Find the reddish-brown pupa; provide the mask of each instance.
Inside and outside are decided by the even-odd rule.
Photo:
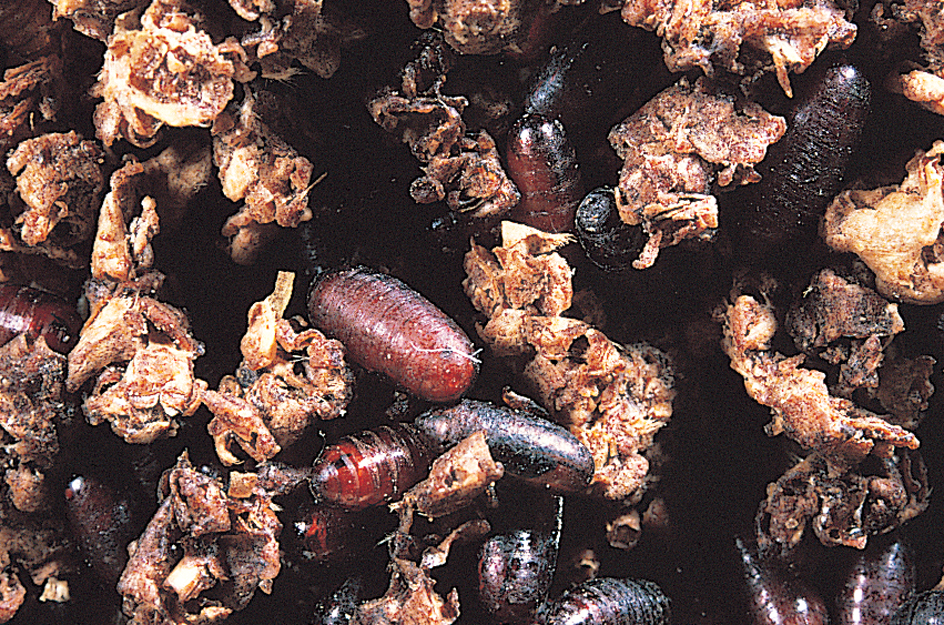
[[[563,125],[558,120],[550,120],[540,115],[532,114],[520,118],[509,133],[507,156],[509,173],[521,194],[521,200],[511,213],[511,218],[543,231],[555,233],[568,232],[573,229],[575,211],[583,196],[583,188],[575,151],[565,133]]]
[[[410,426],[401,424],[393,427],[384,426],[345,437],[333,444],[326,447],[315,462],[311,488],[316,499],[329,502],[351,510],[361,509],[396,499],[428,474],[431,460],[430,445]]]
[[[130,502],[119,495],[118,491],[109,484],[90,476],[79,476],[70,481],[65,491],[67,516],[83,552],[93,569],[112,587],[117,583],[128,559],[127,546],[137,535],[141,529],[135,521]]]
[[[65,301],[52,293],[26,286],[13,284],[2,284],[0,288],[0,345],[5,344],[20,334],[26,334],[30,340],[35,340],[42,336],[50,348],[58,352],[67,354],[77,341],[82,322],[74,308]]]
[[[395,277],[361,268],[355,268],[326,274],[313,282],[308,301],[308,311],[312,324],[343,343],[351,360],[372,371],[382,372],[405,389],[425,400],[437,402],[451,402],[467,391],[476,378],[478,366],[470,339],[460,327],[428,300]]]

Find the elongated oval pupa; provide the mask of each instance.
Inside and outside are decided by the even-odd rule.
[[[318,501],[325,501],[352,510],[358,510],[394,500],[428,475],[431,459],[429,443],[409,424],[399,424],[395,426],[380,426],[374,429],[344,437],[337,442],[324,448],[315,462],[311,485],[312,493]]]
[[[779,561],[758,556],[741,538],[735,538],[735,544],[740,560],[750,617],[752,625],[825,625],[829,622],[827,608],[818,593],[798,579],[789,575]]]
[[[671,613],[669,600],[656,583],[648,580],[624,579],[603,577],[587,581],[564,593],[559,599],[548,606],[541,621],[545,625],[669,625]]]
[[[507,156],[509,173],[521,193],[521,199],[510,215],[512,219],[544,231],[554,233],[572,231],[575,212],[583,194],[580,172],[574,149],[567,137],[562,123],[539,115],[525,115],[516,122],[509,134]]]
[[[366,369],[383,373],[402,387],[421,398],[432,402],[447,402],[455,400],[469,389],[477,376],[478,362],[474,355],[472,342],[460,327],[427,299],[394,277],[362,268],[326,273],[314,281],[308,299],[308,312],[313,325],[344,344],[348,356]]]
[[[113,587],[118,581],[128,560],[127,545],[136,538],[141,529],[136,522],[130,501],[122,496],[117,489],[106,482],[91,476],[77,476],[70,481],[65,491],[67,517],[73,532],[77,536],[82,552],[92,567],[106,583]]]
[[[846,576],[844,585],[836,598],[836,615],[838,625],[884,625],[914,591],[916,582],[916,573],[913,553],[907,543],[899,537],[884,541],[883,537],[871,538],[864,552],[858,553]]]
[[[507,473],[560,492],[572,492],[581,490],[589,484],[594,472],[594,461],[589,449],[565,428],[530,412],[506,408],[467,398],[455,406],[428,411],[414,420],[414,425],[430,439],[444,446],[454,445],[477,431],[484,430],[488,446],[494,458],[502,463]]]
[[[788,119],[788,128],[782,139],[770,148],[765,158],[756,168],[762,179],[744,190],[745,201],[736,210],[735,227],[738,251],[753,260],[758,260],[768,253],[785,247],[803,253],[816,236],[819,220],[830,202],[840,190],[846,166],[859,139],[870,109],[871,87],[863,72],[850,64],[840,64],[813,71],[811,88],[799,98]]]

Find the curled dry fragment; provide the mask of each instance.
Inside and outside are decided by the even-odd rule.
[[[148,0],[47,0],[53,4],[53,19],[67,18],[73,21],[73,26],[75,30],[87,36],[105,42],[113,31],[116,20],[120,14],[137,9],[142,9],[148,4]]]
[[[44,120],[54,119],[59,107],[59,95],[63,90],[62,84],[63,80],[61,62],[58,57],[51,56],[40,58],[20,66],[5,70],[0,87],[0,149],[4,154],[14,145],[32,134],[32,129],[38,120],[36,113]]]
[[[507,221],[502,224],[503,245],[490,251],[473,243],[465,259],[466,279],[462,285],[474,306],[490,319],[478,332],[496,353],[503,355],[522,355],[530,360],[522,370],[545,408],[589,448],[594,458],[595,472],[590,488],[608,499],[636,502],[643,495],[649,463],[643,454],[653,443],[654,434],[670,419],[675,392],[672,368],[666,355],[652,346],[641,344],[621,348],[582,320],[560,316],[570,307],[573,295],[570,267],[554,249],[570,241],[569,235],[553,235]]]
[[[257,462],[272,458],[281,448],[297,441],[315,418],[326,420],[341,416],[352,396],[353,375],[344,360],[344,348],[339,341],[328,339],[314,328],[298,331],[282,315],[291,297],[294,274],[279,272],[273,293],[250,308],[247,332],[240,343],[244,360],[237,376],[224,376],[217,391],[204,391],[202,399],[215,417],[208,425],[221,461],[228,466],[240,462],[230,449],[234,443]]]
[[[233,80],[245,82],[253,78],[244,60],[245,52],[233,38],[216,46],[208,33],[199,28],[201,18],[181,0],[154,0],[135,23],[133,12],[117,22],[114,33],[109,36],[103,67],[90,94],[105,100],[96,107],[94,118],[97,137],[108,147],[121,137],[138,147],[147,147],[153,144],[162,125],[180,126],[209,126],[233,96]]]
[[[325,5],[322,0],[230,0],[229,4],[243,19],[257,22],[255,29],[242,37],[240,45],[258,59],[261,76],[266,79],[287,80],[301,71],[292,64],[294,60],[326,80],[330,78],[340,65],[342,46],[363,39],[367,34],[363,28],[348,19],[333,4]]]
[[[210,151],[208,145],[186,144],[167,148],[157,156],[142,163],[132,157],[110,177],[110,190],[101,207],[97,232],[92,251],[92,277],[98,279],[107,279],[123,282],[133,280],[151,268],[154,260],[150,240],[159,233],[160,225],[165,219],[173,225],[180,222],[189,202],[208,181],[210,173]]]
[[[494,461],[489,450],[484,432],[480,431],[468,437],[438,457],[432,464],[428,478],[417,484],[404,494],[402,498],[390,507],[402,514],[412,514],[413,510],[431,518],[442,516],[460,510],[481,494],[492,484],[503,476],[504,470],[501,464]]]
[[[621,14],[626,23],[653,31],[662,37],[666,65],[673,72],[700,67],[708,76],[712,75],[716,65],[722,69],[747,76],[759,69],[774,68],[779,83],[788,96],[792,96],[788,72],[802,73],[826,47],[845,49],[852,43],[856,35],[856,25],[848,21],[844,10],[829,0],[812,0],[767,2],[755,0],[728,2],[717,0],[623,0]],[[762,52],[762,58],[753,59],[741,50],[742,44],[756,52]]]
[[[369,102],[368,107],[373,119],[388,132],[399,135],[404,143],[409,144],[414,156],[424,163],[424,175],[413,182],[410,190],[412,198],[420,204],[445,200],[452,210],[467,213],[472,217],[496,216],[507,212],[518,202],[520,194],[502,167],[494,141],[484,129],[475,136],[467,134],[462,114],[468,102],[463,96],[448,96],[441,93],[441,88],[453,64],[452,57],[443,47],[442,38],[429,36],[419,57],[405,66],[401,79],[401,92],[385,91]]]
[[[0,348],[0,468],[5,469],[4,482],[6,489],[0,484],[0,507],[8,497],[16,509],[25,512],[35,512],[46,505],[49,494],[44,487],[45,473],[52,467],[59,448],[57,425],[65,419],[64,390],[66,357],[50,349],[42,337],[32,342],[24,332]]]
[[[45,514],[21,515],[9,514],[5,504],[0,504],[0,623],[4,623],[13,618],[26,597],[26,590],[18,575],[27,574],[34,585],[54,584],[57,578],[62,578],[75,571],[74,563],[70,562],[70,545],[63,537],[69,534],[63,522],[53,515]]]
[[[92,280],[87,289],[91,310],[75,348],[70,352],[67,385],[69,392],[75,392],[90,378],[97,375],[93,389],[82,406],[88,419],[93,425],[110,420],[113,430],[130,443],[149,443],[161,436],[174,434],[177,427],[176,416],[191,416],[200,405],[200,399],[208,384],[194,377],[193,361],[203,353],[203,346],[190,335],[188,321],[184,313],[145,294],[130,284],[101,288]]]
[[[641,224],[649,238],[639,258],[632,265],[638,270],[652,265],[660,249],[689,238],[710,239],[718,226],[717,200],[711,193],[712,185],[746,184],[760,180],[752,166],[764,159],[768,146],[781,138],[787,128],[783,118],[771,115],[754,103],[747,103],[709,89],[707,81],[701,77],[693,86],[684,77],[675,85],[663,91],[632,115],[611,130],[608,140],[624,162],[620,175],[617,203],[622,221],[631,225]]]
[[[877,446],[881,450],[890,446],[917,449],[919,442],[913,434],[858,406],[850,400],[830,395],[823,372],[799,367],[804,359],[803,354],[789,357],[770,351],[770,343],[778,326],[772,308],[746,295],[741,295],[723,312],[724,335],[722,346],[731,360],[731,367],[743,377],[747,392],[755,401],[771,408],[773,419],[766,427],[767,433],[772,436],[783,433],[807,449],[818,452],[837,470],[845,470],[859,463]]]
[[[889,302],[872,290],[843,278],[829,268],[817,272],[800,299],[787,312],[786,327],[798,349],[809,355],[816,354],[832,364],[840,364],[839,381],[832,390],[837,395],[850,398],[854,390],[861,388],[876,389],[879,385],[879,371],[884,359],[883,351],[895,335],[905,330],[904,322],[898,312],[898,305]]]
[[[227,219],[222,229],[223,236],[230,239],[229,251],[232,259],[239,264],[251,264],[261,249],[273,237],[276,226],[294,228],[313,217],[308,201],[313,165],[266,125],[256,109],[258,99],[246,88],[244,102],[238,107],[232,106],[217,119],[213,127],[213,161],[218,167],[224,195],[232,201],[245,201],[239,212]]]
[[[907,177],[897,188],[892,186],[871,190],[848,190],[839,195],[828,208],[821,229],[826,243],[836,251],[856,253],[875,274],[877,290],[888,298],[916,304],[935,304],[944,301],[944,241],[941,234],[944,221],[944,196],[942,192],[944,141],[936,141],[929,151],[918,154],[907,163]]]
[[[248,493],[230,496],[223,482],[194,469],[185,452],[173,468],[166,471],[161,480],[162,503],[141,536],[129,546],[129,560],[116,589],[124,598],[123,610],[134,625],[157,623],[216,623],[247,605],[257,588],[269,594],[280,569],[278,536],[283,528],[276,515],[271,493],[265,490],[257,479]],[[203,591],[214,589],[213,596],[202,596]]]
[[[448,44],[462,54],[494,54],[504,50],[511,52],[519,51],[519,44],[528,34],[529,25],[546,10],[545,4],[534,0],[407,0],[410,10],[410,18],[417,27],[427,29],[438,25],[443,31]]]
[[[724,326],[723,346],[731,361],[731,367],[743,376],[749,396],[772,410],[774,420],[765,427],[770,436],[783,432],[811,453],[768,487],[767,497],[757,514],[758,543],[765,549],[789,550],[799,542],[808,523],[823,544],[864,548],[869,535],[887,532],[926,509],[928,490],[926,470],[917,449],[919,441],[910,431],[860,407],[851,400],[830,395],[823,372],[800,368],[804,354],[788,358],[770,349],[770,343],[778,327],[771,307],[743,294],[720,315]],[[827,324],[820,328],[824,337],[848,330]],[[896,312],[888,320],[893,327],[899,323]],[[868,456],[875,459],[868,463],[862,462]]]
[[[52,235],[56,244],[66,247],[89,240],[94,227],[94,217],[104,185],[104,178],[101,167],[105,154],[95,142],[84,140],[74,132],[51,133],[21,142],[7,158],[6,167],[16,177],[17,190],[25,208],[15,219],[21,227],[20,236],[27,245],[33,246],[43,243]]]
[[[808,524],[822,544],[830,546],[841,545],[864,549],[870,536],[885,533],[922,513],[929,504],[930,491],[927,473],[919,453],[905,449],[894,452],[886,449],[879,460],[877,470],[867,472],[860,468],[837,472],[829,461],[815,452],[790,469],[775,482],[768,485],[766,498],[757,513],[758,544],[762,549],[787,551],[798,544]]]

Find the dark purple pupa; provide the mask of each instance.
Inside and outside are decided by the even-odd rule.
[[[736,251],[749,261],[760,262],[769,254],[795,252],[803,254],[816,239],[819,221],[832,199],[841,191],[845,169],[858,142],[870,110],[871,86],[863,72],[851,64],[834,64],[823,69],[813,68],[806,91],[799,97],[788,118],[788,129],[780,141],[770,147],[765,158],[756,168],[763,178],[730,199],[736,204],[728,224],[733,227]]]

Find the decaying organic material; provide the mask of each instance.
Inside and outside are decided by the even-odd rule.
[[[392,509],[399,510],[401,515],[411,515],[413,510],[432,518],[455,512],[464,507],[481,494],[492,484],[504,475],[503,466],[493,460],[487,444],[484,432],[480,431],[468,437],[436,459],[431,466],[429,477],[414,486],[404,494],[400,501],[392,505]]]
[[[919,440],[911,433],[856,405],[852,401],[830,395],[823,372],[801,368],[805,355],[789,357],[770,351],[770,343],[778,326],[772,308],[747,295],[741,295],[736,298],[723,315],[724,331],[723,348],[731,360],[731,367],[744,377],[746,390],[751,397],[772,410],[774,419],[765,427],[770,436],[784,433],[807,449],[819,452],[836,468],[847,468],[860,462],[881,442],[880,450],[890,446],[917,449]]]
[[[5,152],[14,145],[31,134],[31,126],[37,122],[34,114],[39,113],[43,120],[47,121],[55,118],[61,103],[57,96],[63,89],[62,65],[57,56],[41,57],[29,63],[6,70],[0,83],[0,147]]]
[[[407,0],[410,10],[410,17],[416,26],[426,29],[438,26],[442,29],[449,45],[462,54],[494,54],[504,50],[517,51],[522,40],[527,37],[529,24],[536,19],[540,19],[540,13],[546,9],[534,0]]]
[[[53,464],[59,451],[59,435],[56,427],[66,421],[64,388],[66,365],[66,357],[50,349],[42,337],[34,342],[23,333],[0,348],[0,458],[0,466],[4,471],[4,480],[0,487],[0,501],[10,500],[15,508],[24,512],[34,512],[48,505],[49,489],[45,483],[45,474]]]
[[[16,223],[21,226],[20,237],[25,244],[33,246],[43,243],[51,236],[61,246],[68,247],[87,240],[93,231],[93,220],[104,184],[101,163],[104,155],[100,147],[92,141],[84,140],[74,132],[52,133],[24,141],[8,156],[6,167],[16,178],[18,191],[25,208],[16,218]]]
[[[345,19],[330,5],[326,6],[322,0],[230,0],[230,5],[243,19],[257,22],[255,30],[242,36],[241,45],[258,59],[261,69],[260,73],[263,78],[286,80],[301,71],[292,65],[293,59],[325,79],[331,77],[340,65],[341,47],[364,37],[365,33],[360,27]]]
[[[149,443],[161,436],[173,435],[177,427],[176,417],[192,415],[199,406],[207,382],[194,378],[193,361],[203,353],[203,346],[190,335],[188,321],[184,313],[151,297],[131,283],[109,287],[92,281],[86,291],[91,311],[75,348],[70,352],[67,389],[74,392],[95,375],[93,391],[84,401],[83,408],[90,423],[111,422],[112,429],[130,443]]]
[[[393,559],[390,585],[385,595],[378,599],[360,605],[349,623],[354,625],[449,625],[457,620],[459,614],[458,592],[454,588],[445,599],[435,592],[433,580],[425,570],[413,562],[405,559]]]
[[[236,376],[226,376],[221,380],[219,390],[203,392],[202,400],[216,417],[207,425],[220,459],[226,466],[241,462],[230,449],[234,443],[257,462],[272,458],[281,448],[297,441],[315,419],[327,420],[341,416],[352,396],[353,374],[344,361],[344,349],[340,342],[328,339],[315,328],[298,331],[282,315],[292,295],[293,274],[280,271],[273,294],[251,306],[247,331],[241,342],[243,361]]]
[[[609,141],[624,162],[619,181],[619,192],[616,196],[622,221],[631,225],[641,224],[649,239],[633,266],[638,270],[652,266],[660,249],[690,238],[710,239],[718,226],[717,200],[711,193],[712,185],[746,184],[760,180],[752,166],[764,159],[768,146],[781,138],[787,128],[783,118],[769,114],[758,105],[739,101],[733,97],[711,92],[706,79],[700,78],[693,86],[684,78],[675,85],[663,91],[610,132]]]
[[[934,304],[944,301],[944,241],[941,234],[944,221],[944,197],[942,193],[944,142],[938,141],[925,153],[919,153],[907,163],[907,176],[899,187],[890,186],[872,190],[848,190],[839,195],[827,210],[821,230],[827,244],[837,251],[856,253],[876,275],[876,288],[884,296],[894,300],[918,304]]]
[[[787,357],[771,350],[770,343],[778,326],[772,308],[747,295],[739,295],[723,314],[724,336],[722,344],[731,361],[731,367],[743,376],[748,395],[772,410],[773,420],[765,427],[769,436],[785,433],[811,454],[768,487],[768,496],[758,513],[758,541],[765,549],[777,545],[786,550],[798,544],[808,523],[824,545],[842,544],[863,548],[870,534],[885,533],[927,508],[927,477],[917,448],[920,441],[909,431],[843,398],[830,395],[823,372],[801,368],[805,355]],[[790,322],[793,327],[822,324],[808,329],[798,342],[816,344],[816,330],[821,338],[852,331],[849,325],[861,320],[868,329],[870,319],[860,310],[850,324],[832,324],[805,311],[794,313]],[[891,331],[902,325],[896,311],[885,305],[870,329],[878,341],[875,331],[885,324]],[[860,291],[851,298],[861,306],[879,305],[868,292]],[[829,274],[824,271],[811,289],[821,289]],[[870,455],[876,460],[870,464],[862,462]],[[880,468],[875,474],[871,468],[877,463]],[[816,308],[815,300],[807,307]]]
[[[239,264],[251,264],[261,249],[273,236],[276,226],[294,228],[313,217],[308,202],[313,164],[267,127],[256,109],[258,99],[246,88],[243,104],[229,107],[213,126],[213,159],[218,169],[224,195],[232,201],[244,201],[243,207],[226,221],[222,229],[223,236],[230,239],[229,251],[232,259]]]
[[[623,0],[620,14],[628,24],[654,31],[663,38],[666,64],[671,71],[681,71],[697,67],[712,76],[716,67],[737,74],[748,75],[760,68],[767,69],[772,65],[781,86],[788,95],[792,95],[788,72],[802,73],[826,47],[847,48],[855,38],[857,27],[846,20],[852,16],[830,0],[812,0],[770,3],[750,1],[733,3],[710,0],[696,0],[692,2],[658,2],[654,0]],[[750,54],[741,50],[742,43],[761,58],[752,59]]]
[[[859,388],[876,389],[879,385],[879,369],[883,363],[883,351],[894,336],[905,329],[904,322],[898,312],[898,304],[890,303],[870,289],[842,278],[830,269],[823,269],[814,276],[809,287],[804,292],[802,300],[795,302],[787,314],[786,327],[798,349],[809,355],[815,354],[834,365],[840,365],[838,381],[831,390],[839,396],[851,398],[852,392]]]
[[[387,91],[374,98],[367,106],[376,122],[388,132],[399,135],[417,159],[426,164],[423,168],[425,175],[412,183],[410,193],[417,203],[430,203],[445,199],[451,210],[468,213],[473,217],[499,216],[509,210],[519,201],[519,192],[502,167],[494,141],[484,129],[475,136],[467,135],[462,113],[469,102],[464,96],[446,96],[440,91],[454,62],[439,37],[431,36],[426,39],[424,49],[417,59],[406,65],[402,74],[401,92]]]
[[[584,321],[561,316],[570,306],[572,298],[571,269],[555,249],[569,241],[569,235],[552,235],[518,224],[503,222],[503,244],[490,252],[474,243],[465,260],[467,277],[463,285],[474,306],[490,319],[479,333],[496,353],[504,355],[522,354],[530,358],[522,373],[533,386],[541,403],[592,451],[596,470],[590,487],[607,498],[635,502],[643,495],[649,464],[643,454],[652,444],[655,433],[670,419],[675,391],[672,369],[666,354],[647,344],[620,347]]]
[[[905,449],[893,450],[884,447],[879,455],[878,469],[873,472],[859,468],[836,472],[828,458],[815,452],[790,469],[774,483],[768,484],[767,497],[757,513],[758,542],[762,549],[787,551],[798,544],[808,524],[822,544],[830,546],[842,545],[863,549],[870,536],[885,533],[920,514],[928,507],[930,492],[927,473],[919,453]]]
[[[257,588],[271,594],[274,579],[280,571],[279,546],[277,539],[282,528],[271,499],[273,494],[265,489],[258,479],[248,491],[240,487],[227,490],[223,481],[194,470],[185,452],[173,468],[164,473],[161,482],[162,503],[141,536],[129,546],[130,559],[118,584],[118,592],[124,596],[123,610],[133,624],[217,622],[246,606]],[[217,590],[212,599],[200,594],[211,589]]]
[[[157,133],[164,124],[172,126],[209,126],[233,97],[233,81],[246,82],[254,76],[245,64],[245,52],[233,38],[216,46],[208,33],[200,29],[202,16],[196,14],[181,0],[154,0],[136,22],[135,13],[125,14],[126,20],[117,21],[115,31],[108,39],[108,49],[99,79],[92,92],[93,96],[105,98],[95,111],[96,136],[108,147],[121,137],[138,147],[146,147],[155,143]]]
[[[74,563],[70,561],[68,542],[63,538],[66,533],[61,520],[46,515],[22,515],[10,514],[5,504],[0,503],[0,623],[5,623],[13,617],[25,599],[26,589],[19,576],[27,575],[35,585],[44,587],[42,599],[60,602],[69,600],[69,586],[61,578],[69,574],[74,568]]]
[[[106,42],[113,31],[117,17],[123,13],[137,9],[142,9],[147,5],[149,0],[49,0],[53,5],[53,19],[66,18],[72,20],[76,31],[93,38]]]

